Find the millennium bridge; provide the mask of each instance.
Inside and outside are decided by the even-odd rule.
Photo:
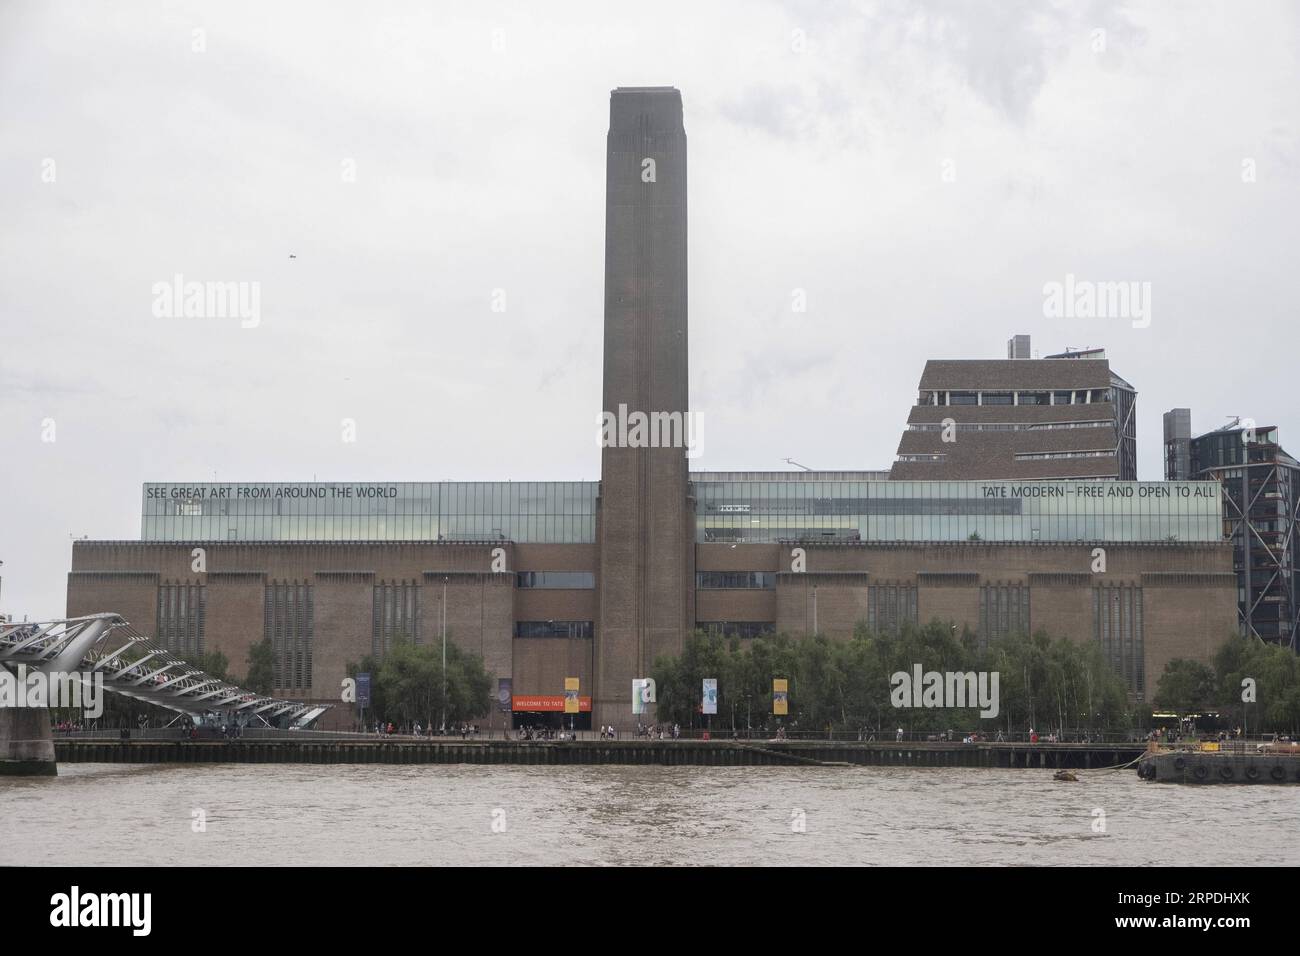
[[[0,623],[0,666],[57,680],[66,675],[85,686],[99,682],[106,691],[167,709],[198,722],[236,723],[246,725],[308,727],[328,708],[322,706],[275,698],[255,693],[208,673],[178,657],[130,625],[121,615],[112,612],[44,622]],[[49,710],[39,707],[0,707],[0,773],[55,773],[56,769]]]

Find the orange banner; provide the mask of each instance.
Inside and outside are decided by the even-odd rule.
[[[517,696],[511,697],[512,711],[525,712],[565,712],[565,695]],[[588,696],[578,698],[580,712],[590,712],[592,708],[592,699]]]
[[[788,716],[788,679],[773,679],[773,714],[780,716]]]

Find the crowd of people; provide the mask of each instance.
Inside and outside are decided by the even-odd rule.
[[[534,727],[530,725],[518,729],[517,734],[519,740],[577,740],[576,731],[549,727]]]
[[[661,740],[666,739],[680,739],[681,733],[680,723],[675,723],[670,726],[665,724],[658,724],[647,726],[638,721],[636,737]]]
[[[376,720],[371,727],[378,737],[393,736],[414,736],[418,737],[451,736],[459,736],[463,739],[479,736],[480,731],[478,725],[464,722],[454,724],[439,733],[432,725],[426,729],[419,720],[407,723],[396,723],[389,721]]]

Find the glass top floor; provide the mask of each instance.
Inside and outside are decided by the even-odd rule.
[[[697,542],[769,542],[787,540],[878,541],[1147,541],[1215,541],[1223,539],[1222,504],[1217,482],[1140,482],[1097,480],[995,481],[808,481],[800,482],[733,481],[695,483]]]
[[[809,473],[800,481],[787,472],[757,480],[733,480],[728,473],[692,474],[698,542],[775,542],[784,540],[883,541],[1218,541],[1224,536],[1220,494],[1217,482],[1034,481],[886,481],[861,473]],[[379,483],[148,483],[143,486],[141,538],[147,541],[261,541],[506,540],[524,543],[594,543],[599,482],[443,482]],[[824,475],[852,476],[857,480],[822,480]]]
[[[306,541],[412,540],[431,541],[504,540],[520,542],[582,543],[595,541],[597,482],[376,482],[178,484],[144,484],[141,535],[143,540]]]

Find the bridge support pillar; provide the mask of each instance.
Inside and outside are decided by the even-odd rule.
[[[57,767],[48,710],[42,708],[4,707],[0,709],[0,776],[13,775],[57,775]]]

